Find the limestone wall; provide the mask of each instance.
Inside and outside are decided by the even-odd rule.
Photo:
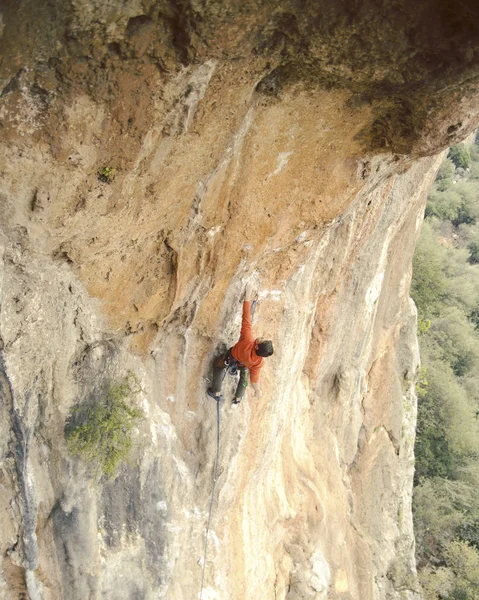
[[[26,1],[1,7],[0,140],[0,417],[1,593],[5,599],[189,599],[198,597],[216,448],[216,405],[205,393],[214,352],[235,342],[239,334],[242,296],[247,281],[256,280],[260,293],[254,331],[273,339],[276,350],[261,372],[263,396],[230,406],[234,382],[228,378],[221,413],[220,463],[205,575],[204,600],[283,599],[417,599],[411,505],[418,356],[414,307],[408,297],[412,255],[421,223],[426,193],[440,160],[436,153],[477,126],[477,29],[466,25],[475,19],[457,9],[453,28],[440,1],[412,8],[412,3],[359,3],[345,12],[335,3],[207,3],[131,2],[124,6],[104,0],[38,4]],[[99,395],[109,381],[119,381],[130,370],[139,377],[143,391],[135,401],[146,413],[135,432],[133,454],[113,481],[96,481],[89,467],[68,453],[64,435],[65,422],[73,406]],[[99,176],[104,168],[117,170],[111,183]]]

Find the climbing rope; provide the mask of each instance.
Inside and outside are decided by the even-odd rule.
[[[201,588],[200,595],[200,600],[202,600],[206,562],[207,553],[208,537],[211,522],[215,488],[217,479],[217,474],[219,458],[220,442],[220,400],[216,400],[217,408],[217,448],[214,472],[213,485],[209,511],[209,516],[205,536],[205,545],[203,561],[202,572]],[[226,374],[226,369],[223,373]]]
[[[219,461],[220,441],[220,400],[216,399],[217,409],[217,447],[214,472],[212,493],[210,503],[208,520],[205,535],[205,545],[202,569],[202,574],[200,596],[200,600],[202,600],[202,597],[204,585],[204,579],[206,564],[208,540],[208,536],[211,523],[213,509],[215,486],[216,486],[218,465]],[[251,309],[251,320],[254,321],[254,316],[257,303],[256,299],[252,302]],[[223,381],[228,370],[226,367],[223,372]]]

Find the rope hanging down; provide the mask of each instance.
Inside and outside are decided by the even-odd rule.
[[[199,600],[202,600],[204,584],[204,579],[206,564],[208,540],[208,536],[211,523],[213,509],[214,495],[217,478],[217,473],[219,460],[220,442],[220,399],[216,399],[217,411],[217,447],[214,472],[212,493],[210,502],[208,522],[205,534],[205,545],[202,569],[201,587]],[[253,300],[251,307],[251,319],[253,323],[257,301]],[[223,374],[223,381],[226,374],[227,369],[224,369]]]
[[[202,600],[202,596],[204,583],[204,579],[206,564],[208,537],[209,530],[211,522],[215,488],[217,479],[217,474],[219,458],[220,442],[220,402],[219,398],[216,402],[217,408],[217,448],[214,472],[213,485],[209,511],[209,516],[206,530],[205,539],[205,545],[203,561],[202,572],[201,588],[200,595],[200,600]]]

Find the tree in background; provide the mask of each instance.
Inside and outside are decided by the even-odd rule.
[[[422,366],[418,389],[418,419],[415,451],[416,461],[414,508],[418,572],[426,600],[479,600],[479,403],[479,147],[475,143],[470,150],[462,143],[450,149],[448,156],[439,169],[436,181],[429,195],[423,229],[413,260],[413,279],[411,293],[418,308],[418,324]]]
[[[461,143],[451,147],[449,150],[448,156],[457,168],[467,169],[470,165],[471,159],[469,150],[464,143]]]

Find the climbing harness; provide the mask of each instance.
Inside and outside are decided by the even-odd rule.
[[[199,600],[203,598],[204,579],[206,564],[208,540],[208,536],[211,523],[213,509],[215,486],[216,488],[217,475],[219,459],[220,443],[220,402],[223,396],[212,396],[216,399],[217,413],[217,446],[212,491],[210,503],[208,520],[205,535],[205,546],[203,560],[200,596]],[[232,375],[236,375],[239,363],[229,352],[227,354],[229,359],[227,364],[225,360],[225,368],[223,372],[223,382],[227,372]],[[257,301],[256,298],[252,303],[251,308],[251,319],[253,323]]]
[[[231,363],[229,365],[227,370],[230,375],[234,376],[237,374],[238,370],[238,361],[235,359],[233,359]]]
[[[225,362],[226,367],[225,371],[223,375],[223,381],[227,370],[229,375],[235,376],[237,374],[239,366],[239,361],[233,357],[230,351],[229,350],[225,356],[224,364]]]

